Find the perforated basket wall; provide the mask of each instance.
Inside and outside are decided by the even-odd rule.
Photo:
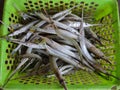
[[[119,21],[118,16],[118,11],[117,4],[115,0],[6,0],[5,3],[3,19],[3,22],[9,25],[9,24],[19,22],[19,15],[15,8],[14,8],[13,4],[16,4],[19,9],[20,7],[21,11],[27,11],[40,10],[44,7],[48,12],[48,13],[52,14],[63,10],[74,6],[80,4],[80,6],[74,9],[73,12],[79,15],[81,15],[81,10],[83,6],[84,8],[84,16],[94,18],[94,20],[90,23],[101,23],[104,25],[99,27],[94,27],[93,30],[99,34],[99,35],[108,40],[109,41],[103,40],[102,39],[102,43],[106,46],[99,47],[110,59],[112,61],[113,65],[110,66],[104,62],[100,62],[102,63],[104,68],[110,69],[112,73],[116,76],[120,77],[120,59],[119,54],[120,56],[119,33],[119,29],[118,25]],[[66,76],[65,75],[65,80],[69,89],[74,90],[80,89],[82,90],[91,89],[91,90],[99,88],[105,89],[110,87],[115,84],[119,84],[119,81],[115,80],[116,79],[111,78],[108,80],[104,78],[93,73],[88,73],[83,71],[79,71],[74,74]],[[28,77],[22,78],[15,80],[11,80],[7,85],[5,90],[12,90],[16,89],[17,90],[28,90],[32,89],[37,90],[50,90],[57,90],[62,89],[57,80],[55,77],[49,78],[47,78],[39,76],[34,76],[32,77]],[[4,40],[0,40],[0,85],[4,85],[3,84],[12,70],[17,66],[18,60],[17,60],[11,56],[10,55],[11,51],[17,46],[12,43],[8,42]],[[6,35],[11,32],[6,28],[6,27],[2,25],[0,29],[0,35]],[[22,76],[18,74],[14,77]]]

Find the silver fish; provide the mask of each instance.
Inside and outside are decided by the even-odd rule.
[[[14,75],[25,63],[29,60],[29,58],[25,58],[21,60],[21,64],[20,62],[19,64],[15,70],[11,73],[2,87],[5,87],[8,82]],[[27,53],[31,53],[32,49],[30,48],[28,48],[26,52]]]
[[[18,24],[11,24],[10,26],[13,30],[23,27],[23,26],[24,25],[20,24],[16,23]]]
[[[55,74],[58,79],[60,84],[64,87],[65,90],[67,90],[67,88],[64,80],[60,72],[59,71],[56,61],[58,58],[51,56],[49,56],[51,65],[52,65],[53,70]]]
[[[31,36],[33,32],[28,32],[27,35],[26,35],[20,40],[23,42],[25,42],[25,40],[28,40],[30,36]],[[20,48],[21,48],[22,44],[20,44],[12,51],[11,55],[15,54]]]
[[[82,22],[81,22],[81,25],[79,29],[80,31],[79,32],[80,32],[80,36],[78,38],[79,39],[80,45],[81,46],[81,50],[84,57],[87,59],[87,61],[88,61],[93,64],[93,63],[96,63],[96,61],[94,59],[90,54],[88,51],[85,43],[85,31],[84,31],[84,27],[83,27],[83,13],[82,13]],[[91,60],[89,61],[89,60]],[[90,61],[91,61],[91,62]]]
[[[45,49],[44,43],[34,44],[36,43],[27,42],[23,42],[18,39],[12,39],[11,37],[10,41],[15,43],[23,45],[31,48],[44,49]]]
[[[31,58],[33,59],[28,60],[31,62],[28,62],[26,66],[20,71],[20,73],[24,72],[34,61],[36,59]]]
[[[56,42],[52,40],[50,40],[47,38],[45,38],[47,43],[53,48],[58,50],[65,54],[66,54],[74,58],[79,59],[78,56],[71,51],[63,47],[59,44]]]
[[[24,26],[21,28],[10,34],[7,36],[14,36],[22,33],[26,31],[32,26],[40,20],[35,20],[37,21],[34,21],[30,23],[25,26]]]
[[[84,67],[80,66],[78,62],[74,60],[71,59],[74,59],[69,56],[58,51],[54,49],[53,49],[47,45],[45,45],[47,50],[49,53],[50,54],[59,58],[60,58],[67,63],[68,63],[76,67],[77,68],[83,69],[84,71]]]

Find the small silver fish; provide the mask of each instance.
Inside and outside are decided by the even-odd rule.
[[[14,36],[22,33],[26,31],[32,26],[40,20],[35,20],[37,21],[34,21],[30,23],[25,26],[24,26],[21,28],[10,34],[7,36]]]
[[[60,72],[59,71],[56,61],[58,58],[51,56],[49,56],[51,65],[52,65],[53,70],[55,74],[58,79],[60,84],[64,87],[65,90],[67,90],[67,88],[64,80]]]

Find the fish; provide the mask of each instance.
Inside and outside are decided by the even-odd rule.
[[[8,35],[9,36],[14,36],[22,33],[26,31],[33,25],[39,21],[40,20],[36,20],[36,21],[31,22],[25,26],[24,26],[21,28]]]
[[[75,40],[68,38],[70,37],[65,36],[68,34],[63,35],[65,34],[60,32],[60,30],[55,26],[57,25],[53,25],[55,30],[57,34],[58,35],[63,38],[70,40],[72,42],[73,42],[74,46],[75,45],[79,52],[80,58],[79,60],[81,60],[82,57],[81,52],[79,46],[77,46],[78,44],[72,41],[74,41]],[[50,23],[51,21],[51,19],[50,21],[48,17],[47,19]],[[42,18],[47,18],[45,16]]]
[[[59,71],[56,61],[58,58],[56,57],[54,57],[50,55],[50,57],[49,55],[51,65],[55,74],[58,79],[60,84],[64,87],[64,90],[67,90],[67,88],[64,80],[60,72]]]
[[[77,29],[80,27],[81,23],[81,22],[76,21],[78,22],[74,21],[69,21],[65,22],[62,23],[65,23],[69,26],[74,28]],[[99,26],[101,24],[93,24],[85,23],[84,21],[83,26],[85,28],[93,26],[97,26],[98,25]]]
[[[76,55],[71,51],[70,51],[67,49],[63,47],[59,44],[56,42],[52,40],[49,40],[48,38],[44,38],[46,39],[46,43],[52,47],[53,48],[58,50],[63,53],[68,55],[74,58],[79,59],[77,55]]]
[[[112,63],[111,63],[109,59],[108,61],[108,59],[104,54],[101,50],[100,52],[100,49],[96,48],[93,44],[92,46],[92,42],[91,44],[87,39],[85,42],[87,47],[90,52],[91,52],[99,58],[103,59],[104,60],[110,64],[112,65]]]
[[[79,28],[79,32],[80,34],[78,38],[81,48],[82,53],[83,55],[89,63],[97,63],[96,62],[94,59],[90,54],[87,49],[85,42],[85,33],[83,25],[83,8],[82,10],[82,20],[81,24]],[[90,61],[91,61],[92,62],[90,62]]]
[[[46,23],[48,22],[43,20],[41,21],[37,24],[36,23],[35,27],[40,27]],[[55,20],[59,21],[63,20],[65,17],[66,16],[72,12],[68,12],[70,13],[67,13],[61,17],[60,17]],[[43,13],[40,13],[36,12],[36,13],[39,17],[43,19],[44,16]],[[52,18],[54,19],[54,15]]]
[[[58,70],[60,71],[62,75],[64,75],[73,70],[74,68],[74,66],[70,65],[66,65],[62,67]]]
[[[80,66],[81,65],[77,62],[73,60],[70,59],[74,59],[69,56],[60,52],[57,50],[53,49],[47,45],[45,45],[47,50],[50,55],[53,55],[61,59],[67,63],[68,63],[76,67],[76,68],[80,68],[84,70],[84,67]]]
[[[69,73],[70,73],[70,70],[71,72],[74,68],[74,66],[70,65],[64,65],[66,66],[58,67],[59,69],[59,73],[60,71],[61,75],[65,75]],[[48,75],[47,77],[49,78],[55,76],[53,73],[52,75]]]
[[[28,54],[20,55],[21,58],[35,58],[39,60],[43,60],[42,59],[39,55],[32,53],[26,53]]]
[[[5,82],[2,87],[4,88],[8,82],[9,80],[10,82],[10,80],[19,69],[28,61],[28,58],[24,59],[20,62],[22,63],[19,63],[19,64],[15,70],[11,73]]]
[[[24,36],[21,40],[23,42],[24,42],[29,39],[30,35],[31,36],[33,32],[28,31],[30,32],[26,33],[28,34]],[[13,55],[21,48],[22,44],[19,44],[11,53],[11,55]]]
[[[36,60],[33,58],[29,60],[31,62],[28,62],[26,66],[19,72],[22,73],[23,72]]]
[[[96,32],[94,32],[89,28],[85,28],[85,31],[86,37],[90,38],[94,38],[92,39],[95,40],[101,45],[102,45],[102,43],[98,36],[94,33]]]
[[[23,25],[18,23],[16,24],[11,24],[8,26],[12,28],[11,29],[15,30],[20,28],[24,26]]]
[[[51,24],[51,23],[55,23],[53,24],[56,25],[56,26],[64,29],[76,34],[80,34],[76,31],[78,30],[75,30],[75,29],[68,26],[57,21],[53,20],[52,21],[48,18],[42,13],[40,13],[41,19],[45,20],[46,21]],[[52,19],[52,18],[51,17],[51,19]]]
[[[4,88],[11,79],[16,73],[16,72],[20,70],[20,68],[30,59],[28,58],[23,58],[20,63],[19,63],[17,67],[9,76],[5,82],[2,86]],[[31,53],[32,49],[30,48],[28,48],[26,52],[27,53]]]
[[[40,49],[45,49],[44,42],[37,44],[29,42],[23,42],[18,39],[9,38],[9,41],[14,42],[14,43],[23,45],[27,47]]]
[[[53,19],[64,15],[65,14],[71,12],[71,10],[75,8],[80,6],[80,4],[78,5],[76,5],[66,10],[64,10],[53,15],[52,19],[53,17]]]

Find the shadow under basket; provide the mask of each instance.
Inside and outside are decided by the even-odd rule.
[[[58,12],[69,8],[79,4],[80,6],[72,10],[72,12],[80,16],[81,16],[81,12],[83,7],[84,9],[84,17],[87,17],[93,19],[92,21],[88,21],[88,22],[93,23],[100,23],[103,25],[101,26],[92,27],[94,31],[95,32],[100,36],[108,40],[105,40],[101,39],[104,46],[98,46],[112,62],[112,66],[102,61],[100,62],[105,69],[109,69],[114,76],[120,77],[120,54],[119,29],[119,20],[117,2],[116,0],[19,0],[21,1],[15,0],[6,0],[5,3],[3,17],[3,22],[7,24],[8,25],[19,22],[20,17],[17,11],[14,6],[14,4],[22,11],[29,12],[38,10],[42,10],[42,8],[45,8],[48,12],[49,14],[53,14]],[[112,86],[120,84],[120,81],[110,77],[103,77],[98,75],[94,73],[90,73],[80,70],[70,75],[64,76],[68,89],[69,90],[85,90],[92,89],[90,90],[99,89],[110,89]],[[63,89],[59,84],[56,78],[55,77],[47,78],[40,75],[38,76],[27,77],[23,78],[15,79],[13,79],[22,75],[18,73],[9,81],[10,82],[6,85],[5,90],[32,90],[63,90]],[[12,52],[12,51],[16,46],[16,44],[14,44],[5,40],[0,40],[0,86],[2,86],[10,74],[16,67],[18,64],[19,60],[16,59],[12,57],[10,53]],[[6,35],[10,32],[8,28],[3,25],[1,25],[0,30],[0,36]]]

